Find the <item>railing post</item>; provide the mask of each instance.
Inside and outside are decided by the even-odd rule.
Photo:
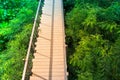
[[[32,45],[33,51],[35,48],[35,47],[32,41]]]
[[[34,33],[35,38],[37,38],[37,32]],[[36,31],[37,31],[37,30],[36,29]]]

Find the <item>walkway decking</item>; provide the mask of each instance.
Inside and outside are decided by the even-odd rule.
[[[44,3],[43,10],[42,8],[42,13],[39,30],[40,30],[38,34],[40,36],[37,39],[36,46],[35,50],[37,51],[34,53],[33,65],[32,70],[32,76],[30,76],[30,80],[67,80],[66,75],[66,59],[65,42],[64,24],[63,13],[63,7],[62,0],[45,0]]]

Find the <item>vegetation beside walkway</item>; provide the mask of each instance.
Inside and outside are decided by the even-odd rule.
[[[120,80],[120,34],[120,1],[118,0],[64,0],[65,15],[66,29],[66,42],[68,46],[68,51],[67,53],[68,57],[67,61],[68,65],[69,76],[69,80]]]
[[[23,69],[24,65],[24,63],[23,59],[24,59],[26,55],[27,49],[29,42],[31,31],[35,15],[36,9],[37,9],[38,1],[36,0],[2,0],[2,1],[0,0],[0,80],[21,80],[22,76]]]

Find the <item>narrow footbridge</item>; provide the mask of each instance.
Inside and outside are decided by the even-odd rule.
[[[34,58],[32,60],[32,67],[31,71],[32,73],[29,79],[32,80],[67,80],[67,74],[66,76],[67,71],[66,58],[66,54],[65,37],[64,23],[63,6],[63,1],[61,0],[44,0],[44,4],[42,8],[42,12],[40,21],[39,26],[38,28],[37,26],[37,32],[35,27],[36,21],[37,19],[35,19],[35,21],[33,27],[32,33],[31,35],[30,42],[28,50],[23,73],[22,80],[27,80],[25,79],[27,67],[29,66],[28,62],[29,60],[29,56],[31,53],[30,51],[33,45],[34,50],[35,50],[33,54]],[[36,14],[36,18],[39,16],[40,8],[41,0],[39,2],[39,4],[38,9]],[[37,41],[33,43],[33,38],[35,33],[37,34],[36,40]]]

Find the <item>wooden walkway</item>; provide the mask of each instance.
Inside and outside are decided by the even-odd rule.
[[[65,41],[64,23],[63,12],[63,4],[62,0],[45,0],[44,3],[44,7],[43,5],[40,27],[38,29],[40,30],[38,34],[39,37],[37,39],[35,51],[36,49],[36,52],[34,54],[33,64],[32,71],[32,76],[30,76],[30,80],[67,80],[66,71],[66,58]]]

